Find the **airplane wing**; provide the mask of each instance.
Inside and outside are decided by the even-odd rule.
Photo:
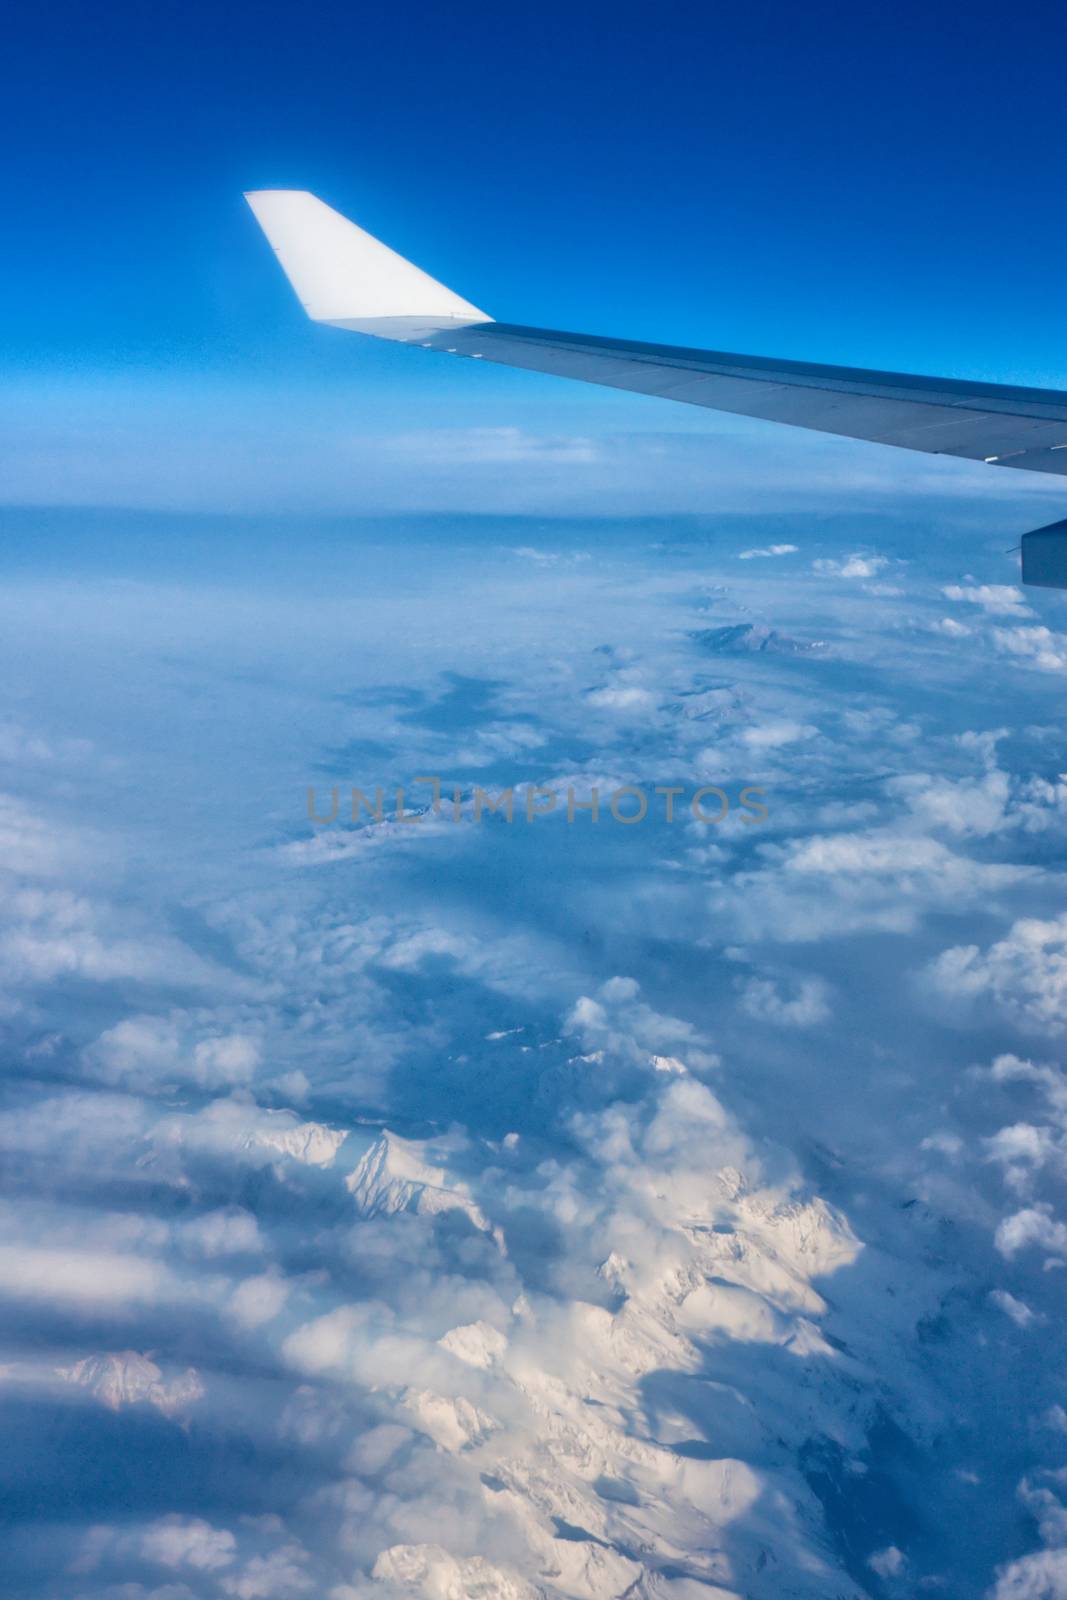
[[[245,196],[305,309],[313,320],[414,346],[663,397],[726,412],[904,448],[1067,476],[1067,392],[875,371],[653,344],[497,322],[304,190],[262,190]],[[1041,543],[1041,566],[1036,565],[1038,545],[1024,546],[1024,581],[1067,585],[1067,552],[1058,555],[1066,536]],[[1043,576],[1051,559],[1056,571]]]

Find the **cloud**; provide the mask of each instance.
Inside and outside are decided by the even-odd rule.
[[[397,1328],[394,1312],[381,1302],[365,1301],[341,1306],[304,1324],[286,1337],[282,1345],[282,1356],[295,1370],[310,1376],[334,1375],[359,1384],[371,1385],[382,1384],[403,1385],[415,1370],[427,1374],[434,1369],[426,1363],[427,1352],[425,1341],[416,1333]]]
[[[574,552],[559,550],[547,550],[531,546],[525,545],[514,547],[513,554],[521,559],[532,562],[539,567],[568,567],[590,560],[591,556],[585,552]]]
[[[0,974],[11,985],[42,985],[61,979],[78,979],[100,984],[126,979],[139,983],[230,990],[240,987],[231,976],[222,972],[178,941],[149,932],[135,937],[112,926],[111,911],[67,890],[27,886],[14,891],[4,906],[5,922],[0,922]]]
[[[252,1556],[245,1564],[242,1571],[233,1575],[226,1574],[219,1583],[223,1593],[237,1600],[294,1600],[315,1588],[315,1580],[307,1569],[310,1557],[295,1541],[289,1541],[281,1547],[265,1555]]]
[[[1053,633],[1046,625],[1013,629],[995,628],[990,632],[994,643],[1000,653],[1016,658],[1043,671],[1058,672],[1067,669],[1067,636]]]
[[[40,878],[51,879],[80,870],[92,862],[95,852],[94,845],[86,835],[68,827],[58,828],[55,821],[11,795],[0,794],[0,870],[21,878]],[[13,751],[8,759],[24,759],[23,753]],[[24,734],[24,739],[35,749],[34,741]]]
[[[900,1549],[891,1545],[871,1555],[867,1564],[883,1581],[903,1576],[907,1566],[906,1558]]]
[[[1038,1064],[1007,1053],[996,1058],[987,1073],[991,1081],[998,1084],[1021,1082],[1031,1084],[1039,1089],[1049,1107],[1055,1111],[1063,1129],[1067,1132],[1067,1074],[1057,1066],[1046,1064]]]
[[[1006,832],[1038,833],[1061,829],[1067,824],[1067,782],[1060,774],[1053,778],[1014,774],[996,765],[995,748],[982,752],[985,770],[981,776],[968,776],[956,779],[927,773],[910,773],[886,781],[886,794],[904,801],[916,824],[925,829],[962,837],[987,837]]]
[[[746,1013],[755,1019],[786,1027],[807,1028],[827,1021],[831,1015],[828,984],[820,978],[802,978],[789,993],[771,979],[753,977],[741,984],[741,1004]]]
[[[1026,1123],[1017,1123],[1004,1127],[985,1141],[988,1159],[1001,1165],[1011,1186],[1021,1190],[1026,1188],[1030,1173],[1041,1168],[1057,1157],[1062,1160],[1062,1152],[1051,1129]]]
[[[796,544],[780,543],[764,548],[753,548],[739,553],[738,559],[745,560],[776,557],[797,552],[799,548]]]
[[[942,952],[928,971],[934,987],[950,998],[968,1001],[988,1000],[1008,1018],[1022,1026],[1057,1037],[1067,1026],[1067,914],[1056,919],[1023,918],[1014,923],[1006,936],[983,951],[977,945],[956,946]]]
[[[749,749],[757,751],[780,748],[787,745],[808,740],[818,736],[819,729],[811,724],[783,719],[744,729],[740,739]]]
[[[234,1034],[228,1036],[205,1039],[196,1044],[193,1054],[193,1079],[207,1089],[249,1083],[260,1061],[260,1052],[256,1041],[246,1036]]]
[[[227,1308],[229,1316],[242,1328],[252,1329],[272,1320],[279,1315],[286,1303],[290,1292],[289,1287],[280,1277],[272,1273],[265,1273],[245,1280],[237,1286],[230,1297]]]
[[[251,1081],[260,1060],[259,1046],[253,1038],[239,1033],[215,1033],[200,1020],[176,1011],[169,1016],[143,1015],[127,1018],[104,1031],[86,1052],[85,1059],[92,1072],[107,1082],[133,1087],[162,1088],[184,1080],[209,1090],[244,1085]]]
[[[628,714],[647,713],[656,707],[656,697],[651,692],[636,685],[615,685],[591,691],[585,697],[588,704],[599,710],[606,710]]]
[[[989,1593],[989,1600],[1064,1600],[1067,1595],[1067,1549],[1041,1551],[997,1568],[997,1581]]]
[[[718,1064],[718,1056],[707,1047],[707,1042],[697,1029],[686,1020],[659,1013],[641,998],[639,984],[633,978],[619,976],[607,979],[594,996],[581,996],[563,1021],[564,1032],[578,1036],[586,1052],[599,1057],[610,1054],[633,1064],[647,1065],[655,1054],[683,1053],[694,1066],[707,1069]]]
[[[1012,785],[1008,774],[994,767],[979,778],[952,779],[926,774],[909,774],[888,781],[886,788],[888,793],[904,800],[917,823],[926,830],[936,830],[962,837],[970,836],[985,837],[1001,831],[1019,819],[1009,817],[1008,810],[1012,797]]]
[[[188,1567],[196,1571],[213,1572],[233,1564],[236,1542],[232,1533],[227,1530],[216,1528],[202,1519],[184,1517],[174,1514],[161,1519],[145,1528],[140,1540],[141,1552],[148,1561],[171,1568]]]
[[[1063,1600],[1067,1593],[1067,1509],[1050,1487],[1023,1478],[1018,1487],[1018,1498],[1028,1514],[1037,1524],[1039,1534],[1046,1548],[998,1567],[996,1581],[988,1595],[988,1600]],[[1062,1472],[1049,1475],[1062,1482]]]
[[[945,583],[982,543],[940,491],[946,542],[922,553],[893,507],[861,525],[850,508],[835,570],[819,577],[753,553],[828,527],[752,515],[750,489],[739,564],[709,524],[455,529],[444,536],[320,541],[309,525],[290,558],[259,527],[230,543],[242,581],[213,602],[214,573],[120,601],[89,577],[61,608],[65,695],[93,738],[93,760],[64,751],[56,712],[33,771],[58,807],[68,785],[87,821],[51,856],[51,822],[16,817],[5,869],[5,897],[0,934],[78,948],[8,964],[1,1144],[12,1206],[1,1213],[6,1275],[4,1376],[9,1459],[42,1501],[82,1457],[48,1449],[56,1407],[91,1441],[101,1538],[92,1580],[73,1584],[65,1565],[86,1527],[78,1503],[36,1550],[33,1584],[96,1599],[423,1595],[428,1584],[551,1587],[584,1597],[648,1588],[755,1594],[767,1582],[811,1600],[849,1584],[846,1552],[808,1483],[833,1482],[844,1517],[879,1495],[878,1562],[905,1551],[909,1589],[948,1568],[935,1544],[965,1490],[990,1539],[954,1549],[960,1586],[979,1594],[994,1579],[1006,1475],[1063,1441],[1038,1420],[1056,1404],[1064,1089],[1053,1049],[969,1070],[974,1039],[946,1027],[948,992],[924,1008],[907,1000],[914,969],[947,946],[973,946],[978,966],[1023,914],[1053,904],[1067,812],[1046,681],[1031,671],[983,676],[983,740],[958,737],[973,666],[1002,615],[967,602],[968,647],[929,632]],[[308,839],[301,784],[326,784],[340,749],[411,778],[460,753],[501,788],[517,769],[586,795],[594,772],[640,783],[746,778],[753,759],[781,772],[782,793],[765,830],[600,829],[414,827],[305,871],[327,834]],[[622,495],[636,468],[609,442],[596,463],[493,437],[484,470],[521,499],[524,473]],[[878,1447],[878,1404],[913,1438],[948,1441],[936,1472]],[[35,610],[8,594],[3,621],[23,648],[53,649],[47,584]],[[875,605],[854,561],[893,560],[903,598]],[[894,1514],[917,1486],[932,1511],[920,1530]],[[974,996],[1014,1027],[992,978]],[[423,478],[426,495],[448,482],[447,449]],[[211,769],[227,804],[204,809],[201,778]],[[826,649],[795,648],[800,584],[805,633]],[[871,533],[887,556],[846,554]]]
[[[209,1258],[260,1254],[265,1247],[255,1216],[240,1207],[210,1211],[180,1226],[179,1234],[183,1247],[189,1252]]]
[[[514,426],[456,428],[435,428],[422,433],[399,435],[387,441],[387,450],[403,462],[420,461],[438,465],[514,465],[545,462],[579,465],[596,464],[603,459],[602,446],[592,438],[580,436],[539,435]]]
[[[984,862],[954,851],[935,838],[893,827],[878,827],[864,830],[818,834],[811,838],[759,846],[757,866],[735,874],[723,887],[712,887],[709,901],[738,941],[766,936],[793,941],[810,941],[859,929],[909,932],[932,910],[986,903],[998,892],[1026,882],[1037,870],[1021,865]],[[945,959],[935,980],[944,991],[949,984],[953,959]]]
[[[0,1148],[6,1153],[11,1171],[17,1162],[53,1158],[58,1144],[63,1149],[65,1169],[72,1173],[89,1166],[98,1172],[112,1162],[122,1162],[135,1142],[139,1142],[151,1117],[142,1100],[131,1095],[72,1090],[44,1095],[30,1103],[0,1111]]]
[[[958,638],[977,634],[998,655],[1043,672],[1061,672],[1067,669],[1067,635],[1055,632],[1045,625],[1035,623],[1025,626],[996,626],[996,619],[1030,619],[1034,615],[1021,590],[1012,585],[969,584],[944,586],[942,592],[947,599],[978,608],[983,615],[977,628],[960,623],[951,618],[942,619],[934,626],[944,635]],[[980,626],[985,619],[991,619],[991,626]]]
[[[989,1295],[990,1302],[1003,1312],[1019,1327],[1024,1329],[1030,1326],[1037,1320],[1034,1313],[1029,1306],[1008,1292],[1001,1290],[993,1290]]]
[[[1012,585],[970,583],[965,585],[958,584],[945,586],[942,591],[945,597],[956,602],[975,605],[991,615],[1022,617],[1033,615],[1021,590]]]
[[[1051,1206],[1042,1203],[1020,1210],[1004,1220],[997,1229],[995,1239],[996,1249],[1006,1258],[1010,1259],[1021,1251],[1033,1246],[1054,1253],[1067,1253],[1067,1225],[1053,1218]]]
[[[243,1516],[234,1530],[200,1517],[172,1513],[150,1522],[95,1525],[84,1538],[81,1552],[72,1567],[78,1572],[117,1571],[124,1574],[147,1567],[165,1571],[179,1581],[148,1589],[137,1583],[121,1583],[93,1591],[104,1600],[183,1600],[192,1596],[231,1597],[235,1600],[296,1600],[318,1586],[312,1573],[313,1559],[297,1539],[286,1535],[284,1525],[277,1515]],[[326,1592],[323,1581],[333,1568],[325,1562],[317,1575],[320,1594]],[[342,1594],[345,1589],[331,1587],[331,1594]]]
[[[154,1303],[176,1296],[176,1285],[159,1262],[131,1255],[87,1250],[36,1248],[20,1245],[0,1245],[0,1293],[22,1299],[69,1304],[86,1308],[118,1308],[139,1303]]]
[[[180,1040],[178,1030],[173,1021],[157,1016],[140,1016],[126,1019],[107,1029],[87,1052],[87,1063],[106,1081],[111,1083],[165,1081],[167,1076],[176,1073],[180,1056]]]
[[[888,558],[878,555],[864,555],[860,553],[854,553],[843,559],[821,558],[813,562],[813,570],[821,576],[835,576],[847,579],[866,578],[874,577],[888,565]]]

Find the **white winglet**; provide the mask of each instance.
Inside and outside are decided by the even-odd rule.
[[[309,317],[314,320],[408,341],[429,330],[493,321],[485,314],[305,190],[262,190],[245,196]]]

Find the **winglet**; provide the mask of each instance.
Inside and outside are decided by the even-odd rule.
[[[296,190],[263,190],[246,193],[246,198],[309,317],[313,320],[405,340],[431,329],[490,322],[491,318],[308,192]]]

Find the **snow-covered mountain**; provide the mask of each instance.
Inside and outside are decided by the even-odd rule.
[[[116,1412],[128,1406],[147,1403],[167,1416],[179,1416],[204,1396],[204,1386],[197,1372],[191,1367],[182,1375],[165,1380],[160,1368],[146,1355],[133,1351],[89,1355],[68,1367],[60,1367],[55,1370],[60,1378],[89,1392],[104,1406]]]

